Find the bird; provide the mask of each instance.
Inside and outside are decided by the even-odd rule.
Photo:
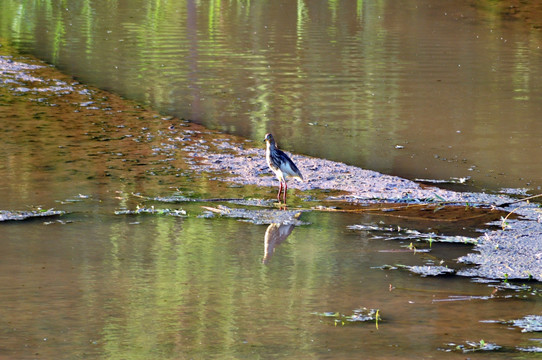
[[[293,177],[302,182],[304,181],[302,174],[295,164],[286,153],[280,150],[277,146],[273,136],[271,133],[267,133],[264,140],[266,143],[266,158],[268,166],[276,176],[280,183],[279,190],[277,197],[279,204],[281,200],[280,196],[284,186],[283,199],[285,205],[286,203],[287,188],[286,177],[288,176]]]

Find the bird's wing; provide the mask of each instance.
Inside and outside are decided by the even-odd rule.
[[[303,181],[303,177],[300,171],[292,160],[282,151],[277,149],[278,155],[280,156],[278,156],[281,160],[281,165],[280,167],[283,172],[288,175],[294,177],[299,177]]]

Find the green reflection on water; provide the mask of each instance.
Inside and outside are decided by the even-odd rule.
[[[11,39],[21,48],[35,53],[85,81],[152,105],[161,111],[198,121],[211,127],[258,139],[271,130],[284,148],[403,176],[428,178],[471,177],[494,188],[502,182],[524,185],[539,180],[540,167],[531,161],[514,156],[503,148],[516,148],[519,140],[524,146],[523,153],[535,152],[539,142],[531,135],[537,133],[540,91],[535,80],[540,77],[539,56],[540,34],[509,25],[499,13],[502,6],[489,3],[472,8],[464,3],[436,5],[420,0],[400,4],[390,1],[237,1],[231,0],[197,1],[193,0],[109,2],[43,0],[23,2],[7,0],[2,3],[0,34]],[[515,128],[517,136],[508,136],[509,124],[519,119],[524,126]],[[405,145],[408,151],[393,151],[396,145]],[[438,159],[453,159],[449,165]],[[518,180],[517,173],[521,173],[526,181]],[[505,175],[495,179],[495,173]]]
[[[112,214],[120,206],[137,206],[130,193],[157,194],[174,192],[169,186],[177,186],[197,193],[219,195],[266,192],[263,188],[225,189],[209,179],[175,177],[175,171],[184,171],[178,161],[163,169],[163,156],[152,151],[153,146],[167,142],[169,123],[109,95],[114,111],[82,109],[78,104],[89,100],[86,96],[70,97],[62,107],[49,103],[61,100],[53,92],[45,102],[35,101],[44,94],[12,95],[2,86],[2,97],[20,104],[6,104],[0,115],[4,128],[1,145],[10,158],[0,166],[6,196],[0,199],[4,204],[23,206],[36,200],[48,204],[82,193],[93,195],[79,204],[68,205],[73,223],[45,225],[40,222],[9,224],[2,231],[3,258],[0,262],[2,287],[9,290],[0,293],[7,325],[1,330],[11,346],[1,349],[13,358],[32,357],[58,358],[60,354],[72,353],[101,358],[176,358],[183,356],[247,357],[251,355],[290,358],[316,357],[330,353],[357,357],[361,351],[392,356],[399,352],[417,358],[434,350],[450,337],[479,336],[478,322],[481,308],[495,312],[490,317],[518,318],[517,311],[530,311],[537,302],[518,299],[450,307],[431,303],[433,294],[444,297],[457,293],[487,294],[491,289],[461,279],[421,279],[406,274],[373,269],[374,264],[423,262],[412,254],[380,255],[380,248],[394,248],[394,242],[345,231],[348,224],[377,220],[336,214],[307,214],[310,226],[296,228],[267,265],[261,263],[266,228],[224,219],[198,219],[196,209],[187,207],[193,218],[144,217],[117,217]],[[336,329],[310,316],[311,312],[337,311],[348,314],[361,306],[382,309],[390,321],[390,326],[381,325],[381,333],[365,326]],[[518,343],[520,335],[493,328],[492,337]],[[96,91],[96,106],[107,95]],[[390,283],[403,290],[390,293]],[[456,320],[460,326],[448,327]]]
[[[284,342],[280,353],[286,354],[298,344],[303,344],[309,335],[305,333],[313,322],[306,312],[318,298],[325,296],[325,288],[336,283],[334,279],[341,268],[331,257],[322,255],[334,253],[332,244],[327,240],[336,236],[321,226],[315,231],[297,229],[302,237],[296,236],[296,230],[267,267],[261,263],[264,227],[245,224],[230,220],[177,219],[155,218],[141,220],[140,225],[129,225],[128,220],[111,224],[111,233],[103,263],[94,265],[96,275],[108,281],[108,291],[102,292],[103,281],[98,278],[92,280],[96,287],[87,294],[92,297],[106,296],[89,302],[106,301],[101,343],[108,358],[146,358],[160,356],[170,357],[176,354],[217,354],[234,356],[242,350],[243,343],[248,341],[253,345],[264,346]],[[292,331],[300,336],[297,340],[291,337]],[[285,331],[294,324],[297,329]],[[108,292],[111,303],[107,304]]]

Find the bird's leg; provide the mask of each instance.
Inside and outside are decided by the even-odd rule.
[[[277,195],[278,202],[280,203],[281,201],[280,197],[282,190],[282,181],[279,180],[280,185],[279,186],[279,191]]]
[[[287,184],[285,180],[284,185],[284,194],[283,196],[285,206],[286,204],[287,188]]]

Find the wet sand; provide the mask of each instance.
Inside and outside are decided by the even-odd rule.
[[[327,160],[298,155],[291,155],[306,179],[304,183],[291,180],[289,187],[302,191],[313,190],[335,190],[345,192],[332,198],[357,203],[427,203],[468,204],[472,206],[490,207],[508,212],[512,211],[521,216],[521,220],[507,220],[505,229],[494,230],[485,233],[476,240],[475,252],[459,259],[459,262],[479,265],[459,271],[458,275],[503,279],[535,279],[542,282],[542,214],[537,203],[519,203],[508,206],[498,206],[514,200],[507,196],[482,193],[458,192],[432,187],[423,186],[416,182]],[[247,148],[241,144],[234,144],[224,140],[216,142],[211,140],[215,148],[223,151],[213,150],[205,143],[195,143],[185,149],[190,156],[196,156],[202,160],[192,166],[193,171],[219,174],[226,173],[220,180],[234,182],[242,185],[277,186],[277,180],[270,174],[265,161],[265,154],[263,148]],[[495,225],[501,226],[500,220]]]
[[[306,179],[304,183],[289,181],[289,188],[298,190],[295,196],[302,196],[305,190],[325,198],[330,190],[341,192],[331,199],[364,204],[369,203],[427,203],[466,204],[470,206],[491,207],[506,211],[515,211],[522,218],[509,221],[506,228],[486,232],[479,237],[472,253],[459,259],[459,262],[478,265],[460,270],[458,275],[503,279],[534,279],[542,282],[542,217],[537,204],[521,203],[504,207],[498,205],[514,200],[505,195],[495,195],[483,193],[457,192],[434,187],[423,186],[416,182],[328,160],[293,154],[293,158]],[[242,186],[253,185],[260,187],[275,187],[279,184],[266,167],[263,145],[231,136],[227,136],[178,119],[161,118],[169,123],[168,142],[163,144],[163,151],[174,149],[177,156],[184,156],[186,164],[193,173]],[[13,54],[0,57],[0,85],[15,94],[38,94],[41,99],[54,97],[56,106],[71,106],[74,102],[84,107],[93,106],[98,102],[105,102],[102,92],[77,83],[66,81],[65,76],[53,70],[44,75],[43,69],[49,67],[33,59],[20,57]],[[67,96],[70,101],[57,101]],[[109,104],[110,109],[115,110],[113,104]],[[30,101],[21,97],[19,101]],[[157,121],[161,121],[157,113]]]

